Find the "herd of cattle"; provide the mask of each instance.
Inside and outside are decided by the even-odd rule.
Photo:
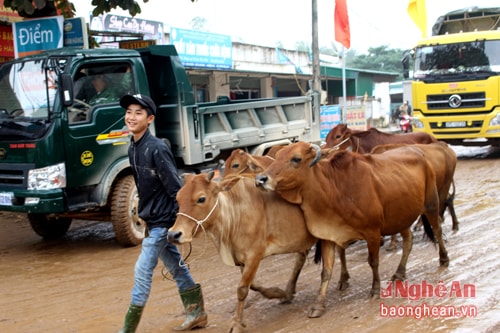
[[[442,235],[441,223],[448,208],[453,221],[453,230],[459,230],[453,206],[454,176],[457,159],[454,151],[445,144],[424,133],[389,134],[373,129],[366,131],[352,130],[342,123],[331,129],[322,147],[307,142],[298,142],[269,151],[266,156],[255,156],[236,148],[227,160],[222,178],[215,180],[213,172],[195,175],[185,175],[184,184],[178,193],[179,215],[168,236],[171,242],[179,244],[190,242],[200,229],[210,235],[224,263],[239,266],[242,274],[237,290],[237,307],[230,326],[230,332],[240,332],[244,329],[243,316],[244,303],[250,289],[261,292],[264,296],[290,302],[294,296],[296,283],[310,249],[316,244],[315,260],[322,263],[321,283],[318,296],[309,311],[309,317],[320,317],[325,311],[326,295],[334,264],[335,250],[340,255],[341,273],[337,288],[342,289],[348,285],[349,276],[346,265],[345,250],[353,241],[365,240],[368,248],[368,261],[373,273],[370,297],[377,297],[380,292],[380,280],[378,268],[381,236],[401,234],[402,240],[402,257],[393,279],[405,279],[406,265],[412,246],[412,226],[419,217],[428,238],[439,245],[439,265],[447,266],[449,261]],[[260,262],[266,256],[296,252],[295,265],[286,289],[262,287],[256,284],[254,278]]]

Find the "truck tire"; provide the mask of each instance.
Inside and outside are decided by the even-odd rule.
[[[140,245],[145,236],[146,227],[145,223],[138,215],[138,195],[134,180],[132,175],[129,175],[117,181],[112,191],[111,208],[111,219],[116,237],[118,243],[126,247]]]
[[[66,233],[71,225],[72,219],[70,218],[51,217],[45,214],[40,214],[28,213],[28,219],[32,228],[37,234],[45,239],[57,239],[63,237]]]

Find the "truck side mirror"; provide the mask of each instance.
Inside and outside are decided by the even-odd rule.
[[[403,75],[404,79],[408,79],[409,77],[409,53],[410,52],[406,51],[403,53],[403,57],[401,61],[402,62],[403,70]]]
[[[64,74],[60,74],[60,89],[59,91],[62,105],[65,106],[69,106],[73,104],[73,82],[70,74],[62,73]]]

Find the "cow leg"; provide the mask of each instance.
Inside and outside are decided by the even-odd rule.
[[[432,228],[434,235],[437,240],[439,248],[440,266],[447,267],[448,267],[449,263],[449,259],[442,235],[442,232],[441,223],[439,223],[438,219],[429,219],[428,216],[423,216],[423,218],[427,218],[429,223]]]
[[[380,295],[380,280],[378,268],[379,263],[380,233],[375,233],[371,237],[367,237],[366,239],[368,250],[368,262],[372,270],[372,287],[370,293],[370,298],[378,298]]]
[[[391,240],[389,244],[385,249],[390,252],[396,250],[398,246],[398,241],[397,234],[395,234],[391,236]]]
[[[292,300],[296,291],[296,284],[301,271],[306,261],[309,250],[304,251],[296,253],[295,263],[292,272],[291,276],[287,284],[286,291],[278,287],[265,287],[260,285],[254,280],[249,288],[260,293],[265,297],[269,299],[273,299],[277,298],[282,299],[282,303],[290,303]]]
[[[445,247],[444,242],[442,235],[442,231],[440,218],[439,213],[439,197],[435,187],[435,179],[432,178],[434,177],[430,177],[426,180],[430,183],[427,184],[427,191],[425,196],[426,200],[425,205],[426,213],[420,216],[425,230],[427,235],[432,239],[436,238],[438,242],[439,248],[440,266],[448,267],[449,263],[449,258]]]
[[[347,289],[349,285],[348,281],[350,277],[348,273],[346,263],[345,250],[343,247],[337,246],[337,253],[338,253],[341,265],[341,269],[340,278],[337,285],[337,290],[343,290]]]
[[[306,261],[309,252],[309,248],[308,250],[301,252],[296,253],[296,259],[290,280],[288,281],[287,286],[285,292],[285,296],[281,303],[290,303],[292,300],[296,292],[296,286],[298,278],[303,267]]]
[[[392,280],[402,280],[406,279],[406,267],[408,258],[412,248],[413,237],[410,227],[400,232],[403,240],[402,256],[398,267],[395,273],[392,278]]]
[[[311,318],[316,318],[321,316],[325,311],[326,296],[327,290],[333,269],[335,257],[335,243],[325,240],[321,240],[321,247],[323,267],[321,275],[321,281],[320,290],[316,300],[314,304],[310,307],[308,316]]]
[[[454,208],[453,202],[450,203],[452,204],[448,204],[448,209],[452,219],[452,230],[456,232],[457,231],[459,230],[459,223],[457,218],[456,215]]]
[[[420,216],[417,222],[418,223],[415,223],[413,227],[413,231],[420,231],[422,227],[422,219]]]
[[[451,197],[447,199],[447,202],[446,202],[449,213],[452,219],[452,230],[454,231],[458,231],[459,229],[459,224],[455,211],[454,207],[453,198]]]
[[[244,266],[241,267],[242,276],[237,289],[237,306],[234,314],[232,319],[231,326],[229,330],[230,333],[242,333],[245,326],[243,322],[243,317],[244,303],[249,291],[251,284],[255,277],[261,258],[249,258]]]

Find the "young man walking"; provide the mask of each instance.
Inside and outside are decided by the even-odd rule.
[[[120,100],[120,104],[125,110],[125,123],[132,134],[131,143],[128,151],[131,168],[138,191],[139,199],[139,216],[146,222],[147,230],[146,238],[142,241],[142,249],[135,266],[133,287],[130,306],[126,315],[124,325],[120,332],[125,333],[135,332],[150,293],[153,272],[160,258],[175,281],[186,312],[186,318],[183,324],[173,329],[179,331],[189,330],[196,327],[205,327],[207,323],[207,315],[204,309],[204,305],[201,286],[195,283],[176,246],[167,241],[167,232],[175,221],[178,210],[176,195],[181,185],[173,155],[170,149],[164,141],[154,136],[149,129],[149,125],[154,121],[156,113],[156,105],[150,97],[143,95],[124,95]]]

